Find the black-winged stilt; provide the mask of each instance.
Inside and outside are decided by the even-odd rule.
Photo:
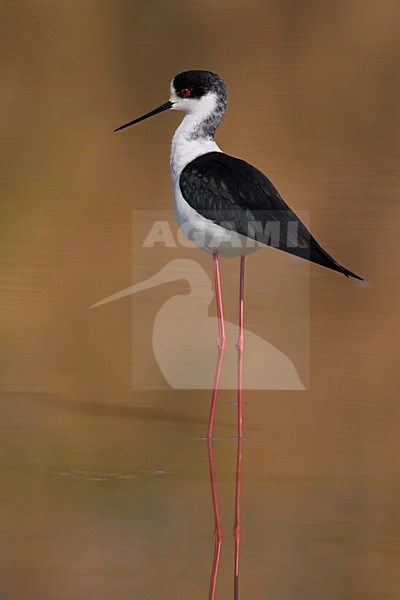
[[[227,95],[224,81],[217,75],[208,71],[194,70],[177,74],[171,83],[169,100],[154,110],[119,127],[118,131],[161,112],[171,109],[183,111],[185,115],[172,140],[170,163],[174,200],[174,212],[179,227],[196,245],[212,254],[218,324],[218,355],[207,432],[215,523],[215,548],[209,599],[213,597],[221,543],[221,530],[216,499],[212,461],[211,442],[218,387],[225,343],[225,336],[218,256],[240,256],[239,321],[237,386],[238,422],[238,439],[235,502],[235,522],[234,526],[235,546],[235,598],[238,598],[238,581],[240,526],[239,512],[240,502],[240,478],[242,430],[242,378],[245,256],[264,246],[272,246],[301,258],[356,279],[363,279],[339,264],[320,246],[294,212],[289,208],[273,185],[263,173],[246,162],[223,153],[214,140],[215,132],[222,120],[227,105]]]

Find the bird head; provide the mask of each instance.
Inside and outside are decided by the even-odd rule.
[[[197,70],[192,70],[180,73],[173,78],[170,88],[170,97],[168,101],[155,109],[117,128],[115,131],[119,131],[157,114],[170,109],[182,111],[188,114],[207,115],[214,113],[222,115],[225,110],[227,102],[227,95],[225,83],[221,77],[209,71]]]

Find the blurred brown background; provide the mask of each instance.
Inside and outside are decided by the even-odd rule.
[[[398,224],[400,6],[395,0],[297,1],[86,1],[11,0],[1,3],[1,180],[1,395],[0,596],[3,600],[205,598],[211,561],[212,523],[205,445],[200,440],[208,413],[208,392],[134,392],[131,388],[131,301],[127,299],[90,312],[89,305],[132,283],[131,216],[132,209],[167,209],[171,204],[168,159],[170,139],[181,115],[163,115],[120,135],[112,135],[113,128],[167,100],[170,78],[184,69],[210,69],[222,75],[228,84],[229,110],[217,139],[222,148],[253,163],[269,175],[292,208],[310,211],[313,234],[339,261],[367,279],[362,285],[316,267],[311,268],[310,356],[312,388],[305,392],[246,393],[245,427],[250,439],[244,446],[241,585],[243,599],[398,600],[400,593],[398,562],[400,552],[398,390]],[[248,260],[248,286],[256,286],[262,270],[280,275],[283,293],[252,295],[248,326],[284,348],[291,334],[285,323],[296,308],[296,292],[287,258],[265,252]],[[232,393],[222,392],[217,415],[215,457],[225,535],[217,597],[231,597],[233,479],[235,410]],[[134,351],[144,343],[142,362],[151,377],[154,360],[145,346],[160,302],[185,289],[181,281],[137,298],[144,322],[133,334]],[[237,263],[225,262],[223,278],[227,318],[235,322]]]

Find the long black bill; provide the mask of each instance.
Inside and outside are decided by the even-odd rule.
[[[121,126],[114,130],[114,132],[116,132],[128,127],[148,118],[166,110],[170,109],[173,105],[173,104],[170,100],[162,105],[146,114]]]

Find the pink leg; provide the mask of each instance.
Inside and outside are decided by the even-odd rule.
[[[238,352],[237,371],[237,393],[238,415],[237,428],[238,432],[236,472],[235,501],[235,518],[233,530],[235,543],[234,550],[234,599],[238,600],[239,596],[239,560],[240,538],[240,483],[242,450],[243,430],[242,417],[242,385],[243,353],[244,342],[243,331],[244,309],[244,288],[245,266],[245,256],[242,256],[240,266],[240,280],[239,303],[239,334],[236,346]]]
[[[222,532],[219,514],[214,471],[212,448],[212,435],[218,389],[225,343],[225,333],[223,317],[222,301],[220,279],[218,254],[214,251],[213,256],[214,282],[218,321],[218,337],[217,341],[218,353],[209,418],[207,432],[207,445],[209,464],[209,470],[211,487],[214,518],[214,552],[208,600],[214,600],[215,589],[222,541]]]
[[[214,251],[213,256],[214,279],[218,324],[218,337],[217,342],[218,352],[216,369],[215,373],[213,390],[207,431],[207,439],[211,438],[212,434],[217,396],[223,356],[225,345],[225,330],[224,326],[222,302],[220,279],[218,253]]]

